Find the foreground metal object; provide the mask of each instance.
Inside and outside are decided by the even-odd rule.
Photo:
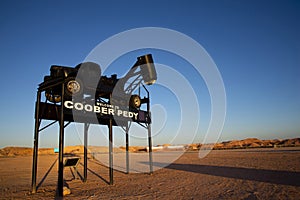
[[[39,134],[41,131],[58,122],[59,126],[59,134],[58,175],[57,190],[59,196],[63,196],[63,192],[64,174],[63,176],[64,165],[63,161],[64,155],[64,128],[73,122],[84,123],[84,159],[83,182],[87,181],[87,159],[88,131],[90,124],[108,125],[109,135],[109,183],[113,185],[113,126],[118,126],[122,127],[126,134],[126,173],[129,173],[129,130],[132,122],[138,123],[147,129],[148,133],[149,157],[149,161],[150,173],[153,173],[152,154],[151,120],[150,109],[150,97],[149,92],[141,82],[150,85],[156,81],[156,73],[152,57],[151,55],[145,55],[140,57],[128,73],[122,78],[118,79],[116,75],[113,75],[109,78],[100,74],[94,74],[95,72],[102,73],[97,68],[98,65],[94,63],[81,64],[74,68],[54,66],[51,67],[51,75],[44,78],[44,82],[39,85],[37,93],[37,97],[35,109],[34,152],[33,150],[32,180],[31,189],[32,193],[36,193],[37,189],[36,183],[37,175],[38,146]],[[89,75],[99,77],[99,82],[95,84],[89,82]],[[53,120],[48,124],[40,129],[42,120]],[[147,96],[141,99],[140,94],[141,88],[146,91]],[[41,93],[45,93],[46,98],[45,102],[41,102]],[[83,71],[84,77],[81,73],[81,79],[77,79],[79,69]],[[146,104],[147,110],[142,110],[140,106]],[[139,94],[131,94],[138,89]],[[77,117],[73,117],[75,112]]]

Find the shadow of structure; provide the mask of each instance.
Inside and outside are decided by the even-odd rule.
[[[83,181],[83,176],[79,173],[81,172],[77,172],[79,171],[73,169],[73,171],[71,167],[69,167],[70,172],[72,175],[72,179],[63,179],[66,181],[70,181],[79,179],[79,180]]]
[[[87,166],[87,170],[91,173],[99,178],[107,184],[109,184],[109,181],[108,181],[98,174],[89,168]],[[81,166],[84,166],[82,165],[84,164],[80,163]]]
[[[89,159],[89,161],[93,162],[93,163],[108,169],[109,167],[106,165],[100,162],[96,159]],[[117,167],[121,168],[122,170],[122,167],[125,171],[127,169],[123,167],[118,165],[114,164],[113,169],[114,171],[124,174],[129,174],[121,170],[115,168]],[[136,170],[134,170],[139,173],[141,172]],[[149,166],[149,161],[148,164]]]
[[[168,163],[153,162],[153,165],[159,167],[165,166],[165,168],[190,172],[210,175],[223,177],[255,181],[277,184],[293,186],[300,186],[300,173],[298,172],[285,171],[269,170],[263,169],[243,168],[239,167],[217,166],[206,165],[188,164],[181,164],[175,163],[168,165],[166,164]],[[141,164],[147,164],[149,163],[143,162]]]
[[[55,165],[58,159],[56,159],[50,167],[46,173],[41,180],[37,186],[37,189],[41,186],[51,171],[52,169]]]
[[[53,168],[56,164],[58,160],[59,159],[55,159],[54,161],[49,168],[39,183],[38,182],[37,189],[41,187],[44,182],[45,181],[52,170]],[[68,180],[64,179],[64,183],[63,181],[64,186],[65,186],[69,185],[66,183],[69,181],[75,180],[78,175],[79,177],[80,178],[78,179],[83,180],[83,176],[76,170],[73,171],[70,167],[70,171],[72,175],[72,179]],[[87,168],[88,171],[99,178],[107,184],[109,184],[109,181],[104,178],[89,168]],[[90,161],[105,168],[109,168],[108,167],[98,162],[91,159],[90,160]],[[73,154],[70,154],[66,155],[66,159],[67,158],[75,155]],[[56,193],[56,198],[60,198],[59,197]],[[84,165],[80,162],[79,164],[82,166]],[[123,171],[122,173],[124,173]]]

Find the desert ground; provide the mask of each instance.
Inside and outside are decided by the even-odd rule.
[[[109,175],[107,165],[107,153],[98,154],[88,159],[88,173],[87,182],[82,182],[83,170],[83,158],[77,168],[79,175],[77,179],[70,168],[64,168],[64,176],[65,184],[72,192],[63,199],[249,199],[299,199],[300,195],[300,147],[286,147],[280,148],[239,149],[229,150],[213,150],[205,158],[199,159],[197,151],[188,151],[184,153],[179,151],[168,151],[154,152],[153,156],[155,172],[150,176],[146,152],[136,153],[130,153],[130,174],[125,174],[125,152],[114,152],[114,184],[109,186]],[[61,199],[56,194],[58,165],[57,154],[45,155],[38,156],[37,193],[31,195],[31,182],[32,156],[28,155],[22,156],[0,156],[0,184],[1,192],[0,199]]]

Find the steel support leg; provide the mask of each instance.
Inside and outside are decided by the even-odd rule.
[[[151,130],[151,126],[149,123],[147,128],[148,130],[148,138],[149,154],[149,160],[150,174],[154,173],[153,172],[153,164],[152,149],[152,141]]]
[[[151,120],[148,124],[147,128],[148,132],[148,138],[149,154],[149,160],[150,174],[154,173],[153,172],[153,165],[152,150],[152,141],[151,126]],[[147,94],[148,98],[147,107],[147,111],[149,115],[150,121],[151,119],[150,105],[150,101],[149,94],[148,90],[144,87],[146,89],[148,96]]]
[[[113,185],[113,140],[112,125],[112,119],[110,119],[109,122],[109,173],[110,181],[110,185]]]
[[[62,85],[61,105],[61,109],[59,125],[60,124],[59,144],[59,151],[58,176],[58,195],[62,197],[63,195],[63,190],[64,178],[63,174],[64,168],[63,164],[64,146],[64,108],[63,110],[64,104],[64,82]]]
[[[127,124],[126,130],[126,134],[125,132],[126,136],[126,172],[128,175],[129,171],[129,126]]]
[[[84,177],[83,181],[86,182],[87,180],[87,152],[88,148],[87,150],[88,146],[88,133],[89,125],[88,123],[84,123]]]
[[[39,131],[39,122],[40,124],[39,119],[39,108],[41,97],[41,93],[39,90],[37,93],[37,97],[35,111],[35,124],[34,141],[33,157],[32,168],[32,182],[31,189],[32,193],[36,193],[36,183],[37,171],[37,167],[38,149]]]

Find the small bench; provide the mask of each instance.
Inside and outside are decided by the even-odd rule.
[[[75,179],[79,179],[78,177],[78,173],[77,168],[76,168],[79,163],[80,159],[79,157],[72,157],[70,158],[65,158],[64,165],[64,167],[70,167],[72,169],[73,167],[74,173],[72,174],[75,174]]]

